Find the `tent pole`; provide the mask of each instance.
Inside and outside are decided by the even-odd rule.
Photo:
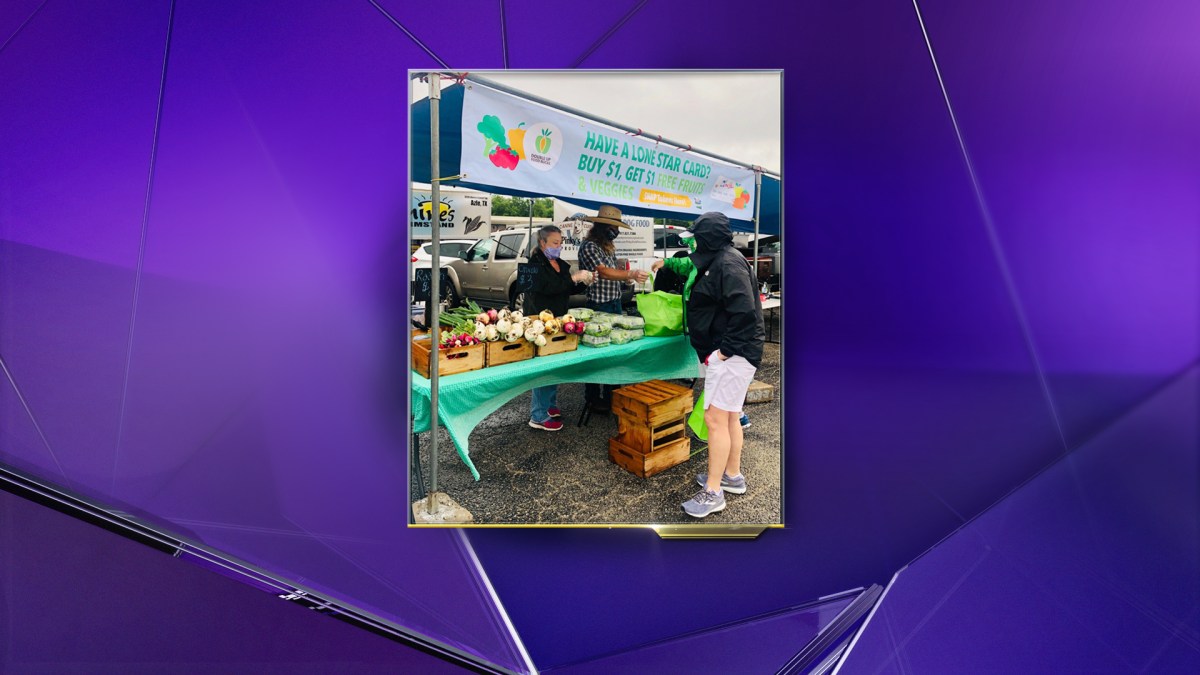
[[[438,487],[438,465],[439,409],[438,405],[440,346],[440,214],[440,145],[439,141],[440,129],[439,109],[440,99],[440,73],[429,73],[430,124],[431,136],[431,225],[432,237],[431,294],[427,302],[432,304],[431,318],[430,371],[431,397],[431,432],[429,456],[430,491],[427,495],[427,512],[432,515],[435,511],[435,497]]]
[[[759,260],[759,226],[760,222],[761,190],[761,171],[756,166],[755,170],[755,189],[754,240],[754,278],[757,283],[757,279]]]

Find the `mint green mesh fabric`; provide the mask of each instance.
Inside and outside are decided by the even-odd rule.
[[[647,338],[622,345],[611,345],[602,349],[580,347],[574,351],[439,378],[439,416],[441,424],[447,429],[460,457],[477,481],[481,477],[470,457],[468,437],[471,431],[486,417],[520,394],[533,388],[552,384],[589,382],[604,384],[625,384],[656,379],[698,378],[698,360],[685,335],[661,338]],[[428,431],[431,427],[430,381],[413,371],[411,405],[414,434]]]

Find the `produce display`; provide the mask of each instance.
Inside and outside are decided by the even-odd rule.
[[[630,332],[624,329],[613,329],[609,336],[613,344],[619,345],[626,344],[632,340]]]
[[[539,347],[545,346],[549,338],[562,333],[583,335],[588,325],[586,321],[571,314],[556,318],[550,311],[543,311],[536,315],[525,316],[519,311],[489,309],[485,311],[469,299],[463,306],[447,310],[440,315],[439,322],[442,327],[441,349],[498,341],[515,342],[523,339]],[[590,318],[592,310],[584,310]]]
[[[610,334],[612,330],[611,324],[596,320],[593,321],[585,325],[584,334],[591,336],[606,336]]]
[[[593,320],[594,310],[587,308],[572,308],[568,310],[568,314],[573,316],[580,320],[585,322]]]
[[[482,311],[480,307],[473,302],[443,312],[439,317],[439,323],[441,327],[439,349],[443,349],[479,344],[486,340],[489,334],[484,323],[480,323],[480,316],[490,321],[488,313]],[[496,310],[489,310],[494,315]]]
[[[581,343],[590,347],[603,347],[608,346],[611,342],[611,338],[607,336],[602,336],[587,334],[581,335]]]
[[[620,315],[614,321],[614,327],[625,329],[640,329],[644,328],[645,322],[641,316]]]

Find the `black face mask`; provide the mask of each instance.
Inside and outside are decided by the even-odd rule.
[[[615,240],[619,235],[619,233],[616,228],[610,227],[606,233],[607,238],[611,241]]]

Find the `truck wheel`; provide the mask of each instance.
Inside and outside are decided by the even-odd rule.
[[[509,290],[509,307],[510,309],[524,312],[523,308],[527,294],[525,292],[517,293],[516,285],[514,283]]]

